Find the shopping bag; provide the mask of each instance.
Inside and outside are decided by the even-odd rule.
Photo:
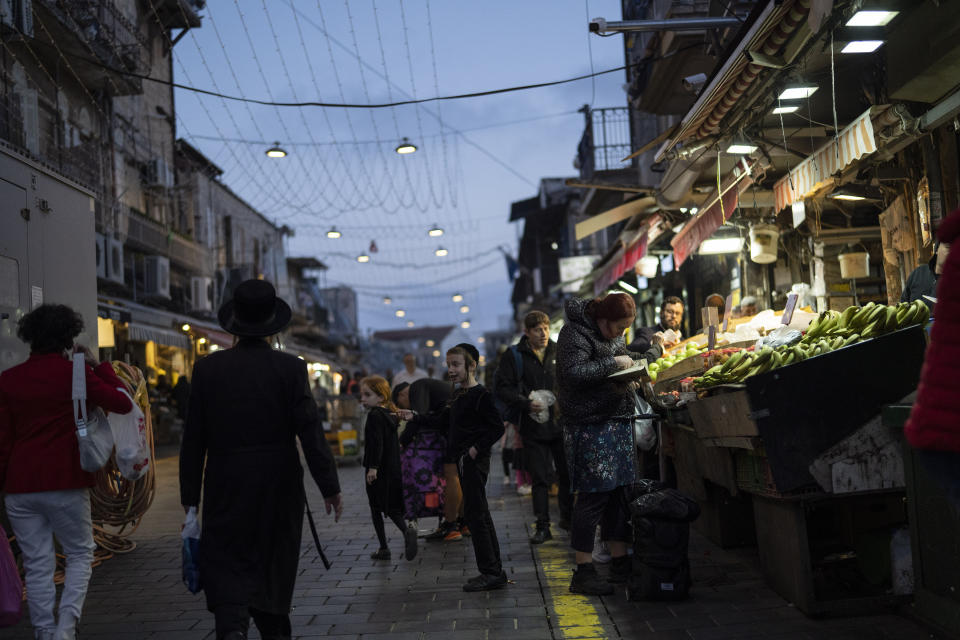
[[[76,426],[81,466],[84,471],[95,472],[102,468],[109,459],[113,449],[113,437],[105,414],[98,406],[88,412],[86,397],[86,366],[83,353],[74,353],[73,360],[72,393],[74,416]]]
[[[197,518],[197,507],[189,507],[181,533],[182,543],[182,579],[184,584],[191,593],[198,593],[202,588],[199,566],[200,527]]]
[[[116,460],[117,466],[122,476],[129,481],[136,481],[145,475],[149,467],[149,450],[146,435],[146,427],[144,414],[138,405],[125,389],[118,389],[131,399],[132,410],[125,414],[111,413],[107,418],[116,449]]]
[[[22,614],[22,605],[23,589],[17,565],[10,547],[7,535],[2,526],[0,526],[0,627],[9,627],[18,623]]]
[[[654,414],[651,406],[634,391],[633,393],[635,409],[634,424],[635,445],[644,451],[649,451],[653,449],[656,444],[657,438],[657,433],[651,418]]]

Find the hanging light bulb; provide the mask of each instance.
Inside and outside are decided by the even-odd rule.
[[[406,326],[409,328],[411,328],[415,326],[415,325],[414,321],[410,320],[406,322]]]
[[[399,145],[395,149],[396,153],[403,155],[411,154],[417,151],[417,147],[412,143],[410,141],[408,137],[404,137]]]
[[[426,340],[425,342],[425,346],[429,348],[431,348],[435,346],[435,341],[433,340]]]
[[[403,318],[406,314],[405,310],[401,309],[397,309],[395,312],[395,316],[399,318]]]
[[[459,302],[463,300],[463,295],[459,293],[455,293],[452,297],[452,301],[455,302]]]
[[[477,338],[477,342],[480,344],[486,343],[485,342],[485,337],[481,336]]]
[[[460,312],[465,314],[469,312],[470,308],[468,305],[464,305],[460,307]]]
[[[357,261],[360,263],[368,263],[370,260],[370,256],[364,253],[357,256]]]
[[[339,230],[338,231],[334,225],[327,231],[326,236],[331,239],[337,239],[341,238],[342,234]]]
[[[471,324],[469,320],[465,320],[460,323],[461,328],[465,329],[470,328]]]
[[[444,230],[437,225],[435,223],[428,231],[428,235],[431,237],[439,237],[444,234]]]
[[[272,158],[282,158],[287,156],[287,152],[278,145],[280,144],[278,141],[274,143],[274,146],[267,150],[266,153],[267,157]]]
[[[438,257],[443,257],[447,255],[448,255],[448,250],[442,247],[438,247],[435,251],[435,255]]]
[[[383,303],[387,305],[390,305],[392,302],[392,298],[388,297],[390,296],[385,296],[383,299]]]

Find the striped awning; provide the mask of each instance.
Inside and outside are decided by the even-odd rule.
[[[836,173],[842,170],[858,159],[877,150],[872,118],[887,107],[871,107],[842,131],[837,139],[830,141],[800,163],[774,185],[775,208],[777,212],[813,194],[827,184]]]
[[[189,339],[185,334],[169,329],[131,322],[128,325],[129,335],[129,340],[139,342],[145,342],[152,341],[158,344],[190,350],[191,347]]]

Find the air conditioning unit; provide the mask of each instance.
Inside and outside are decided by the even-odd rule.
[[[173,169],[161,158],[153,158],[147,165],[145,171],[145,182],[150,185],[157,185],[165,187],[174,187],[174,176]]]
[[[97,278],[102,279],[106,279],[107,273],[106,238],[101,233],[95,233],[96,247],[96,262]]]
[[[213,310],[213,291],[212,278],[208,277],[191,277],[191,310],[210,312]]]
[[[124,249],[122,241],[109,236],[106,239],[106,278],[112,281],[123,285],[125,281],[124,270],[125,266],[124,261]]]
[[[0,0],[0,23],[9,27],[19,32],[26,37],[33,37],[33,23],[32,0]]]
[[[144,258],[145,274],[145,280],[144,291],[145,295],[170,298],[169,273],[169,258],[161,256],[147,256]]]

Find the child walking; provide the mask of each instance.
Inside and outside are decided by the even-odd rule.
[[[414,559],[418,551],[416,530],[407,526],[402,516],[403,505],[401,467],[396,419],[390,414],[397,413],[397,408],[390,399],[390,388],[386,380],[378,375],[362,378],[360,385],[360,401],[369,410],[364,429],[365,439],[363,465],[366,470],[366,489],[375,531],[379,542],[379,549],[370,556],[376,560],[391,559],[391,552],[387,545],[383,516],[384,513],[400,530],[405,540],[405,557],[408,561]]]
[[[475,347],[466,343],[461,343],[447,352],[448,375],[451,381],[459,386],[448,409],[450,429],[449,454],[457,463],[463,495],[464,519],[471,532],[477,565],[481,573],[463,586],[463,591],[472,592],[500,589],[508,582],[502,567],[499,544],[485,494],[485,485],[489,472],[491,448],[504,434],[503,422],[495,405],[492,393],[476,381],[476,370],[480,355]]]

